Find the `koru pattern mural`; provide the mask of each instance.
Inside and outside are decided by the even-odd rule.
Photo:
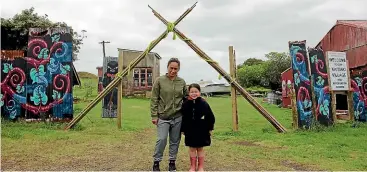
[[[312,94],[311,89],[309,72],[307,55],[306,46],[306,41],[296,41],[292,42],[289,42],[289,46],[290,54],[292,61],[292,66],[294,82],[294,86],[296,97],[296,104],[298,115],[298,126],[301,128],[310,128],[313,116],[312,111]]]
[[[3,60],[1,64],[2,66],[1,74],[2,78],[1,83],[1,107],[2,117],[13,120],[19,117],[30,119],[38,119],[42,117],[50,117],[60,119],[73,118],[72,76],[71,70],[72,56],[72,36],[69,28],[56,28],[48,29],[30,28],[28,44],[27,56],[23,58],[16,58],[13,60]]]
[[[102,117],[105,118],[116,118],[117,116],[117,100],[118,90],[116,86],[112,91],[105,96],[102,101]],[[104,57],[103,68],[103,82],[102,80],[103,85],[103,89],[105,89],[115,77],[115,76],[118,72],[118,58],[116,57],[106,57],[105,59]]]
[[[314,88],[315,101],[314,104],[316,108],[316,114],[317,122],[318,120],[321,124],[329,126],[329,125],[333,124],[331,102],[331,97],[329,89],[329,83],[328,79],[327,68],[324,53],[322,49],[318,48],[309,48],[308,50],[310,63],[311,73],[311,77]]]
[[[355,119],[357,121],[367,122],[367,68],[364,68],[364,70],[359,70],[354,73],[351,73],[351,86],[353,90],[353,103]]]

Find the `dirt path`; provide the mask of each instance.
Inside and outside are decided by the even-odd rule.
[[[77,170],[100,171],[133,171],[137,170],[142,171],[147,171],[151,169],[152,163],[152,154],[154,147],[156,133],[154,129],[147,129],[141,132],[129,133],[128,139],[122,139],[118,142],[91,142],[84,140],[75,141],[62,140],[58,140],[67,146],[55,148],[51,142],[44,142],[42,148],[35,146],[33,153],[25,153],[20,149],[16,149],[12,152],[7,152],[5,156],[2,156],[2,170],[55,170],[59,171],[64,170],[68,170],[73,171]],[[228,144],[234,144],[228,142],[215,140],[212,146],[206,149],[207,156],[206,161],[206,170],[211,171],[221,171],[244,170],[248,171],[257,170],[308,170],[305,166],[289,161],[259,160],[252,159],[243,154],[238,154],[237,150],[229,148]],[[184,171],[188,170],[189,162],[187,150],[182,140],[177,162],[178,171]],[[167,170],[168,144],[164,156],[164,160],[161,164],[161,170]],[[71,154],[63,153],[62,149],[73,149],[75,153]],[[242,146],[257,146],[252,144],[245,144]],[[22,145],[13,145],[17,147]],[[100,137],[103,137],[102,132]]]

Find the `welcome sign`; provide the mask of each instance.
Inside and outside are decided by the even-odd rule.
[[[349,71],[347,66],[346,53],[344,52],[337,52],[327,51],[329,74],[331,90],[336,91],[347,91],[349,87],[348,73]]]

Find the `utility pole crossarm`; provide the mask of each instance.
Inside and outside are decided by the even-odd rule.
[[[103,48],[103,58],[105,58],[106,57],[105,52],[105,44],[110,43],[109,41],[104,41],[104,39],[101,43],[100,41],[99,44],[102,44]]]

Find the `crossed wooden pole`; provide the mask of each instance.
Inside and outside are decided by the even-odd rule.
[[[117,74],[117,76],[91,103],[76,117],[65,127],[66,131],[72,127],[84,117],[99,101],[111,91],[113,87],[117,86],[121,81],[123,76],[126,76],[130,70],[134,68],[160,41],[166,37],[169,32],[173,32],[181,39],[190,47],[204,60],[210,65],[228,81],[231,85],[233,87],[257,110],[277,129],[277,131],[281,133],[286,132],[286,129],[267,111],[243,88],[235,81],[235,79],[231,78],[229,74],[214,61],[202,50],[175,27],[183,18],[193,10],[197,3],[197,1],[193,6],[185,11],[174,23],[170,23],[166,20],[157,12],[153,8],[148,5],[151,9],[155,16],[167,26],[167,30],[158,37],[158,39],[153,41],[144,52],[140,55],[126,68],[122,72]]]

